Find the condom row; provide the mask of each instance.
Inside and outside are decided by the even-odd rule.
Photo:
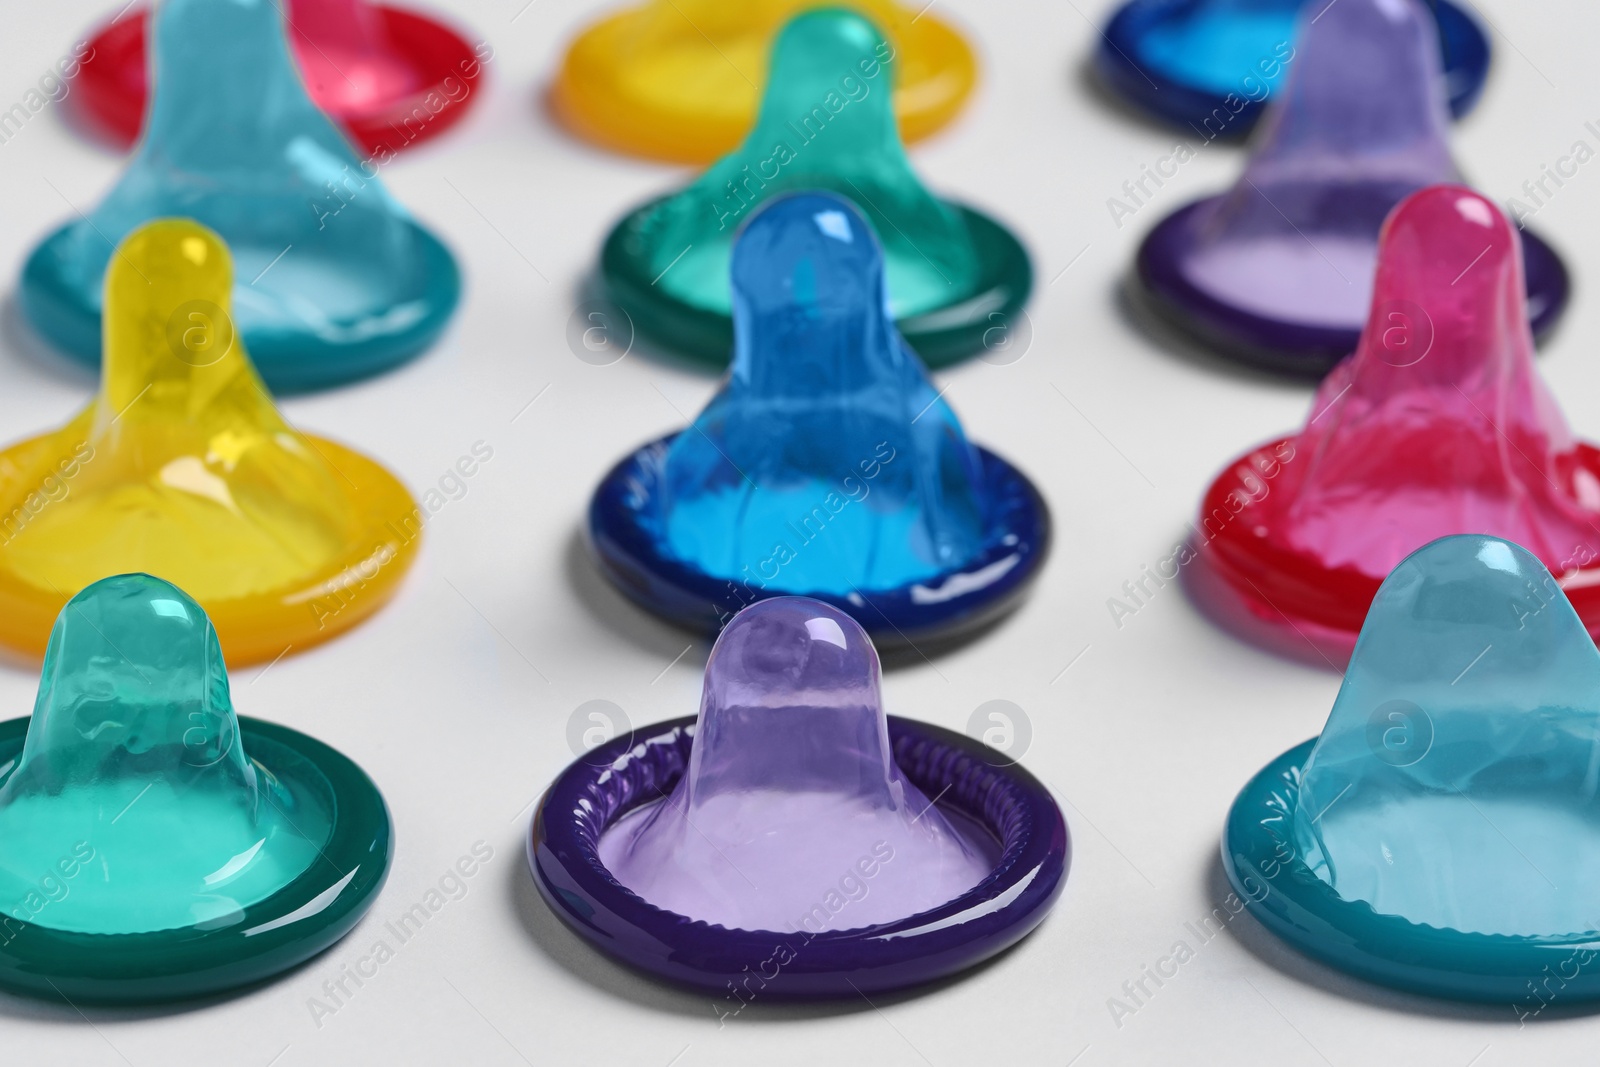
[[[648,0],[605,18],[583,32],[570,46],[550,93],[553,108],[572,130],[595,142],[618,151],[677,162],[705,164],[734,149],[749,132],[760,104],[758,87],[767,83],[767,55],[779,28],[806,8],[817,6],[814,0],[756,0],[731,6],[712,0]],[[888,52],[895,57],[894,113],[904,140],[915,141],[936,131],[956,116],[976,83],[976,62],[968,43],[933,11],[916,11],[891,0],[857,0],[849,5],[886,31]],[[859,73],[849,67],[829,72],[845,93]],[[890,90],[886,78],[877,89],[887,97]]]
[[[449,251],[389,196],[378,176],[378,160],[357,160],[342,136],[309,98],[291,62],[279,6],[266,0],[165,0],[152,21],[155,88],[145,137],[117,184],[96,208],[59,228],[34,250],[24,267],[20,291],[22,309],[37,331],[71,357],[93,366],[100,357],[102,294],[108,263],[118,242],[144,223],[168,216],[190,217],[221,233],[239,263],[232,314],[268,385],[277,390],[315,389],[379,373],[420,353],[434,341],[453,313],[461,290],[457,267]]]
[[[1299,951],[1368,980],[1423,994],[1510,1004],[1524,1014],[1536,1012],[1556,990],[1565,1003],[1600,997],[1592,947],[1600,930],[1583,890],[1600,872],[1600,833],[1593,818],[1594,738],[1600,725],[1600,653],[1553,576],[1531,552],[1502,538],[1465,534],[1434,541],[1403,560],[1386,579],[1374,600],[1334,707],[1320,736],[1273,760],[1240,794],[1227,819],[1223,853],[1228,878],[1263,925]]]
[[[850,198],[871,220],[885,251],[889,307],[903,336],[926,362],[936,367],[981,351],[1018,316],[1032,287],[1031,264],[1019,241],[1000,224],[972,209],[940,200],[923,188],[910,166],[896,130],[890,92],[902,60],[873,25],[849,10],[826,9],[807,12],[789,22],[775,40],[759,119],[740,147],[679,192],[643,205],[620,220],[601,249],[600,273],[611,295],[640,330],[673,349],[718,367],[727,363],[734,342],[728,268],[737,233],[763,202],[787,192],[826,190]]]
[[[440,134],[461,120],[476,97],[484,65],[493,55],[486,45],[471,46],[458,32],[426,15],[365,0],[289,0],[284,10],[296,65],[315,104],[335,121],[367,157],[384,163],[396,153]],[[92,132],[120,148],[134,145],[144,126],[149,84],[147,53],[151,13],[143,7],[123,11],[90,35],[69,107]]]
[[[330,440],[300,434],[285,423],[253,369],[232,313],[233,271],[228,248],[216,234],[190,219],[169,219],[145,224],[122,241],[107,270],[105,356],[100,390],[87,407],[61,429],[13,444],[0,455],[0,643],[29,655],[39,655],[66,600],[102,576],[145,570],[177,582],[206,607],[231,663],[270,660],[325,640],[370,616],[390,598],[417,553],[423,514],[397,479],[374,461]]]
[[[73,598],[54,621],[33,716],[0,723],[0,949],[0,988],[79,1003],[136,1002],[200,997],[253,983],[288,970],[327,948],[349,931],[372,904],[386,877],[394,838],[384,798],[362,770],[338,752],[288,727],[235,716],[217,637],[201,607],[178,587],[146,574],[126,574],[97,581]]]
[[[1064,886],[1070,853],[1066,824],[1046,788],[999,752],[948,730],[883,714],[877,655],[860,625],[834,607],[806,598],[775,598],[748,607],[729,623],[711,651],[699,718],[670,721],[606,743],[572,765],[548,789],[534,813],[527,853],[534,882],[548,905],[575,933],[609,955],[669,980],[726,995],[729,1013],[754,996],[777,999],[855,996],[915,985],[964,970],[1014,944],[1042,921]]]
[[[1294,0],[1128,0],[1107,23],[1092,62],[1100,82],[1117,97],[1147,115],[1208,137],[1242,138],[1253,129],[1286,73],[1300,61],[1296,25],[1321,21],[1333,4]],[[1430,0],[1429,33],[1436,39],[1442,68],[1435,81],[1457,117],[1472,109],[1481,94],[1491,60],[1488,40],[1474,19],[1452,0]]]
[[[590,502],[589,537],[605,574],[630,598],[669,620],[710,635],[752,601],[780,594],[812,595],[853,616],[881,646],[958,640],[1010,610],[1026,592],[1048,553],[1051,521],[1042,498],[1023,474],[996,455],[971,444],[888,318],[884,257],[865,217],[843,198],[819,192],[793,194],[770,201],[744,226],[732,257],[736,351],[728,381],[688,430],[643,446],[607,473]]]
[[[1600,450],[1575,438],[1534,368],[1517,233],[1492,202],[1463,186],[1439,185],[1411,195],[1385,224],[1370,316],[1358,350],[1321,385],[1302,431],[1254,450],[1228,466],[1208,490],[1196,528],[1196,565],[1188,569],[1201,604],[1226,626],[1272,648],[1337,663],[1346,660],[1383,577],[1420,544],[1452,533],[1487,533],[1520,543],[1563,578],[1581,618],[1600,637]]]
[[[1187,205],[1161,221],[1144,240],[1137,256],[1138,291],[1152,310],[1225,357],[1292,373],[1319,377],[1354,349],[1372,299],[1372,283],[1382,222],[1401,199],[1426,186],[1460,180],[1448,146],[1448,117],[1439,88],[1436,23],[1419,0],[1341,0],[1302,25],[1295,56],[1242,176],[1229,192]],[[1559,256],[1536,235],[1522,231],[1528,315],[1536,337],[1552,329],[1566,305],[1571,284]]]

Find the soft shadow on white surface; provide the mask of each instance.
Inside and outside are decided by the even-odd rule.
[[[571,592],[583,609],[601,623],[607,630],[664,663],[682,655],[702,669],[710,646],[698,635],[664,622],[633,603],[603,576],[589,548],[582,525],[575,528],[568,540],[564,557],[564,567]],[[699,645],[698,651],[684,652],[685,644]]]
[[[1164,356],[1189,365],[1209,376],[1228,378],[1239,382],[1271,386],[1287,391],[1309,393],[1318,384],[1315,378],[1277,372],[1224,357],[1166,321],[1149,306],[1135,275],[1135,268],[1131,260],[1124,275],[1114,283],[1108,297],[1122,323]]]

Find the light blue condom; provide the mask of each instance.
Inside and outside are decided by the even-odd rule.
[[[882,253],[871,230],[851,203],[832,195],[807,192],[777,200],[750,221],[735,247],[731,266],[736,348],[729,381],[687,431],[676,438],[667,455],[661,522],[670,552],[715,576],[764,578],[790,590],[847,596],[856,590],[889,588],[932,577],[968,562],[982,546],[979,461],[956,419],[902,341],[888,312]]]
[[[1447,996],[1519,1002],[1549,973],[1557,974],[1564,999],[1600,997],[1600,779],[1600,653],[1553,577],[1529,551],[1499,538],[1463,534],[1436,540],[1405,559],[1386,579],[1372,604],[1337,701],[1320,738],[1283,755],[1244,790],[1230,817],[1224,855],[1235,884],[1270,928],[1312,955],[1379,982]]]
[[[99,363],[103,277],[114,248],[127,234],[152,218],[193,217],[224,236],[236,261],[233,319],[268,386],[287,391],[318,388],[378,373],[418,354],[435,340],[459,301],[459,274],[451,254],[389,195],[376,175],[391,153],[360,161],[330,121],[311,102],[289,55],[279,5],[271,0],[163,0],[152,22],[153,91],[144,139],[118,184],[87,217],[76,217],[44,241],[29,258],[21,280],[25,314],[50,341],[84,363]]]

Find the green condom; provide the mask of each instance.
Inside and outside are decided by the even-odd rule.
[[[0,723],[0,986],[19,992],[103,1002],[159,1000],[203,995],[267,978],[327,948],[352,927],[372,902],[386,875],[393,843],[388,814],[378,790],[359,768],[334,750],[289,729],[236,716],[215,631],[200,605],[176,587],[150,575],[128,574],[95,582],[67,603],[52,629],[33,717]]]
[[[938,367],[1006,342],[1031,288],[1032,272],[1025,250],[1011,233],[982,213],[937,199],[919,183],[898,137],[891,92],[895,53],[880,31],[856,13],[838,9],[817,9],[792,19],[775,40],[759,121],[742,146],[677,194],[648,203],[624,218],[609,235],[602,253],[601,271],[610,294],[644,332],[675,349],[719,366],[728,363],[732,342],[729,266],[735,235],[761,202],[788,191],[830,190],[853,201],[869,219],[884,249],[890,309],[903,336],[928,364]]]

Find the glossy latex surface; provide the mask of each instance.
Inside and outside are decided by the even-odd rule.
[[[1320,325],[1360,327],[1370,306],[1379,230],[1395,204],[1420,188],[1458,178],[1447,144],[1448,122],[1437,78],[1438,48],[1434,22],[1417,0],[1341,0],[1304,27],[1284,91],[1273,104],[1241,180],[1208,218],[1195,220],[1198,241],[1185,267],[1197,285],[1219,299],[1252,311]]]
[[[1242,794],[1230,819],[1225,852],[1235,884],[1244,888],[1270,928],[1303,950],[1366,977],[1420,991],[1483,999],[1522,999],[1541,977],[1558,973],[1564,999],[1593,998],[1600,988],[1578,949],[1593,942],[1598,928],[1587,887],[1600,871],[1600,820],[1596,814],[1595,730],[1600,716],[1600,655],[1548,570],[1524,548],[1498,538],[1463,534],[1434,541],[1404,560],[1383,584],[1372,606],[1334,708],[1319,739],[1280,760]]]
[[[975,213],[943,202],[925,190],[912,171],[896,132],[889,90],[894,68],[886,42],[870,22],[843,10],[819,10],[799,16],[778,35],[760,118],[740,148],[715,164],[690,186],[626,217],[608,241],[601,266],[617,298],[641,328],[680,348],[720,362],[727,354],[726,324],[732,305],[728,273],[737,233],[761,203],[788,191],[828,190],[851,199],[867,216],[883,244],[891,313],[908,324],[905,332],[913,347],[929,346],[929,359],[947,360],[981,349],[984,334],[1022,306],[1032,279],[1025,254],[1009,234]]]
[[[1496,537],[1456,536],[1431,543],[1400,564],[1379,589],[1329,721],[1305,766],[1293,833],[1308,866],[1342,896],[1430,926],[1487,934],[1546,935],[1600,930],[1586,887],[1600,877],[1600,819],[1595,739],[1600,728],[1600,654],[1546,568],[1525,549]]]
[[[359,161],[339,133],[309,99],[290,61],[279,9],[269,0],[169,0],[161,5],[153,26],[156,85],[147,134],[115,187],[87,217],[76,218],[34,250],[23,272],[22,307],[36,328],[70,355],[90,363],[99,358],[103,279],[115,244],[152,218],[191,217],[222,233],[238,261],[233,316],[271,388],[311,389],[373,374],[417,354],[431,343],[451,315],[459,294],[459,277],[451,255],[386,193],[374,163]]]
[[[0,988],[73,1001],[132,1002],[199,996],[265,979],[317,954],[344,935],[371,904],[387,873],[393,842],[386,807],[371,780],[340,754],[290,729],[236,718],[217,637],[200,605],[174,585],[145,574],[125,574],[98,581],[67,603],[53,628],[32,718],[0,724]]]
[[[728,380],[688,431],[639,449],[606,475],[590,504],[589,535],[608,577],[647,608],[683,625],[716,633],[741,606],[782,593],[817,596],[855,617],[878,641],[905,644],[956,638],[1000,616],[1020,599],[1049,550],[1048,510],[1026,477],[998,457],[971,446],[886,313],[882,257],[869,226],[850,203],[829,193],[802,193],[774,200],[757,212],[741,235],[733,260],[737,353]]]
[[[39,648],[65,598],[105,575],[140,569],[182,584],[211,612],[231,661],[270,658],[329,637],[367,616],[388,598],[413,556],[421,520],[405,489],[374,463],[331,443],[299,435],[285,423],[257,377],[230,318],[231,265],[228,249],[214,233],[189,220],[162,220],[139,229],[122,243],[108,271],[106,352],[102,385],[96,399],[65,427],[0,452],[0,639],[29,652]]]
[[[1448,148],[1448,116],[1440,89],[1436,23],[1419,0],[1343,0],[1304,20],[1284,89],[1275,96],[1242,177],[1229,193],[1179,211],[1153,232],[1141,253],[1140,275],[1163,311],[1231,354],[1264,360],[1274,352],[1282,363],[1299,359],[1320,370],[1350,352],[1370,309],[1380,229],[1393,207],[1416,190],[1459,178]],[[1565,275],[1548,280],[1541,260],[1529,313],[1541,331],[1549,326],[1565,297]]]
[[[976,460],[951,409],[939,398],[886,316],[882,259],[872,233],[851,205],[836,197],[802,194],[772,202],[742,233],[733,265],[737,326],[734,365],[727,384],[667,453],[665,492],[658,521],[672,554],[711,574],[734,578],[760,574],[789,590],[845,594],[856,588],[886,588],[930,577],[972,558],[983,534],[982,487]],[[764,568],[778,543],[792,548]]]
[[[318,796],[272,778],[251,762],[238,740],[238,726],[215,633],[200,606],[171,584],[145,575],[125,575],[96,582],[69,602],[54,627],[26,746],[0,793],[0,901],[39,898],[41,876],[60,880],[76,867],[87,869],[57,901],[45,897],[29,919],[53,929],[102,934],[131,933],[224,923],[244,908],[282,888],[305,870],[329,836],[333,814]]]
[[[750,0],[733,6],[711,0],[651,0],[598,21],[573,43],[551,93],[556,110],[578,133],[616,150],[680,162],[705,163],[734,148],[750,130],[760,104],[758,87],[767,83],[768,52],[781,26],[805,9],[823,6],[816,0]],[[848,5],[884,28],[896,59],[895,118],[906,141],[916,140],[939,129],[958,112],[976,81],[976,64],[968,44],[934,12],[918,11],[888,0],[862,0]],[[852,65],[833,72],[833,80],[859,73]],[[888,94],[887,78],[876,91]]]
[[[657,907],[730,928],[755,930],[850,929],[891,921],[945,904],[978,884],[994,866],[999,846],[981,830],[971,827],[968,840],[900,772],[892,758],[880,696],[878,658],[863,629],[845,614],[812,599],[778,597],[747,608],[722,632],[708,662],[696,740],[688,770],[668,797],[622,821],[600,840],[599,856],[618,881]]]
[[[395,152],[439,134],[461,119],[476,94],[484,63],[492,53],[486,46],[472,47],[454,29],[424,15],[363,0],[290,0],[285,8],[294,58],[312,98],[366,155],[385,163]],[[125,10],[91,36],[71,107],[93,132],[120,147],[132,146],[143,128],[148,90],[147,50],[149,11],[140,8]]]
[[[1203,129],[1205,137],[1243,137],[1261,117],[1262,103],[1280,91],[1285,73],[1299,61],[1300,28],[1308,17],[1318,18],[1333,6],[1304,0],[1133,0],[1117,10],[1104,31],[1094,62],[1097,74],[1112,92],[1152,115],[1179,126]],[[1428,27],[1443,52],[1443,72],[1435,77],[1454,114],[1462,115],[1478,101],[1490,60],[1488,41],[1472,17],[1450,0],[1427,4],[1432,11]]]
[[[1210,561],[1257,616],[1301,621],[1355,635],[1381,579],[1419,545],[1451,533],[1488,533],[1524,544],[1569,586],[1579,613],[1593,629],[1600,621],[1593,598],[1593,564],[1600,554],[1600,463],[1593,448],[1576,441],[1533,366],[1516,233],[1491,202],[1460,186],[1435,186],[1402,202],[1385,227],[1373,305],[1358,352],[1324,381],[1301,433],[1237,461],[1213,485],[1202,508],[1200,528]]]

